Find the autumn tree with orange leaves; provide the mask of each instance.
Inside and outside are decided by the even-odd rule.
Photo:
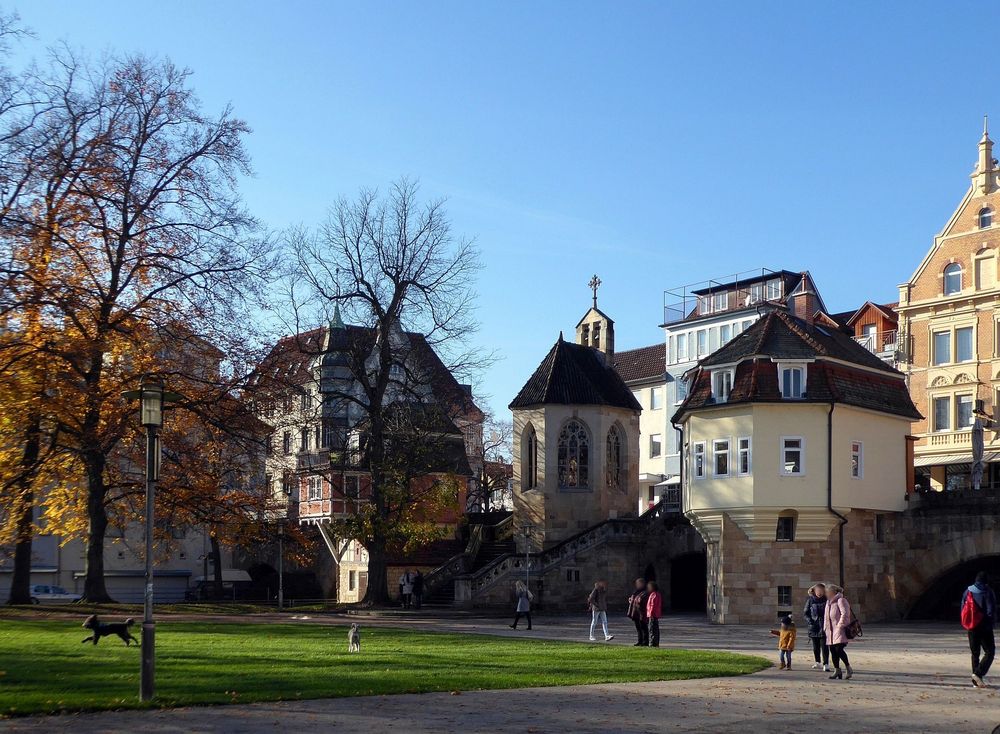
[[[0,344],[0,368],[14,361],[44,363],[44,388],[38,388],[39,372],[29,380],[42,405],[43,445],[62,460],[61,473],[70,479],[47,485],[43,511],[47,527],[68,537],[85,536],[87,566],[82,597],[91,602],[110,601],[104,581],[104,543],[110,514],[127,518],[138,481],[130,465],[128,437],[136,428],[135,406],[123,401],[122,392],[136,387],[142,374],[156,372],[186,398],[173,413],[223,433],[238,434],[242,427],[212,424],[211,410],[241,390],[250,366],[259,362],[248,314],[262,301],[266,275],[274,266],[269,242],[257,234],[257,222],[244,210],[235,184],[250,169],[243,142],[249,128],[227,108],[215,116],[205,115],[189,84],[190,73],[164,61],[129,56],[93,66],[62,52],[37,88],[45,91],[4,164],[4,179],[17,182],[17,191],[6,193],[0,242],[0,321],[8,338]],[[218,350],[217,369],[187,358],[169,359],[169,351],[184,354],[184,344],[207,344]],[[222,496],[218,484],[210,496]]]

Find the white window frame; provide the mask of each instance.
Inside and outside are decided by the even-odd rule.
[[[980,209],[977,215],[977,221],[979,229],[985,229],[993,226],[993,210],[988,205]]]
[[[696,357],[700,359],[702,357],[708,354],[708,329],[700,329],[695,332],[696,350]]]
[[[728,402],[732,387],[734,376],[734,369],[718,369],[711,372],[712,381],[712,397],[717,402]],[[721,385],[716,381],[721,381]]]
[[[964,269],[960,263],[953,262],[948,264],[942,271],[942,295],[949,296],[960,295],[964,289]],[[953,266],[957,266],[958,287],[957,290],[949,290],[948,281],[949,276],[948,272]]]
[[[729,291],[722,291],[720,292],[713,293],[712,300],[712,309],[713,313],[729,310]]]
[[[975,361],[976,357],[976,331],[974,326],[969,325],[963,326],[956,326],[953,331],[953,363],[957,364]],[[969,330],[971,343],[970,346],[970,356],[966,359],[959,359],[959,346],[958,337],[959,331],[964,331]]]
[[[686,332],[681,334],[676,335],[676,362],[685,362],[689,360],[689,350],[690,344],[689,333]]]
[[[649,458],[659,458],[663,456],[663,435],[659,433],[650,434],[649,449]],[[654,437],[658,438],[659,451],[655,454],[653,452],[653,441]]]
[[[692,464],[691,469],[692,477],[697,480],[705,479],[706,473],[706,444],[702,441],[692,443]],[[699,471],[698,461],[699,455],[701,458],[701,466]]]
[[[307,478],[307,497],[308,501],[318,501],[322,500],[322,477],[314,475]]]
[[[731,465],[731,449],[732,441],[728,438],[712,440],[713,451],[712,456],[713,460],[712,471],[713,476],[720,478],[725,478],[731,476],[732,472]],[[723,455],[726,457],[726,472],[722,473],[718,472],[718,458]],[[725,444],[725,451],[720,451],[719,444]]]
[[[852,479],[859,480],[864,479],[864,445],[862,441],[851,440],[851,475]]]
[[[953,333],[946,329],[931,330],[931,366],[937,366],[951,364],[953,360]],[[948,350],[946,359],[941,360],[938,355],[937,342],[938,336],[945,336]]]
[[[954,413],[953,420],[954,430],[959,431],[967,430],[973,427],[975,420],[975,395],[971,393],[956,392],[953,397],[953,407]],[[968,398],[970,406],[970,415],[971,421],[963,425],[959,419],[960,413],[959,414],[960,398]]]
[[[663,408],[663,386],[652,386],[650,389],[650,410],[659,410]],[[657,402],[657,396],[659,399]]]
[[[752,461],[752,438],[748,436],[737,438],[737,463],[736,467],[738,476],[747,476],[751,475],[753,470]],[[747,468],[745,472],[743,469],[743,464],[742,457],[746,456],[746,462]]]
[[[682,403],[686,399],[688,392],[687,380],[683,377],[680,377],[675,380],[675,404],[678,405]]]
[[[806,472],[806,441],[804,437],[800,436],[781,436],[779,444],[779,475],[784,476],[805,476]],[[798,449],[799,453],[799,471],[797,472],[787,470],[785,459],[785,455],[787,450],[786,441],[800,441]]]
[[[783,399],[790,400],[803,400],[807,394],[808,367],[806,363],[786,362],[778,362],[778,386]],[[800,395],[794,396],[785,394],[785,372],[796,370],[801,371],[801,376]]]

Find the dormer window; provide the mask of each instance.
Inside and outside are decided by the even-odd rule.
[[[729,295],[728,291],[713,293],[712,302],[712,310],[715,312],[720,312],[728,309],[728,299]]]
[[[729,369],[722,369],[712,371],[712,397],[717,402],[727,402],[729,398],[732,387],[733,377],[733,370]]]
[[[795,365],[779,364],[779,385],[783,399],[801,399],[805,396],[806,382],[806,369],[805,365]]]
[[[988,228],[992,226],[992,211],[989,207],[980,208],[978,215],[978,220],[979,228],[982,229]]]

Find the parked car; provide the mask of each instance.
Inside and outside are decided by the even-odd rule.
[[[63,588],[58,586],[44,585],[31,585],[31,600],[33,604],[42,604],[71,603],[80,601],[80,595],[69,593]]]

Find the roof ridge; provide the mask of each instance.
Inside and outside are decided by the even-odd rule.
[[[819,342],[797,323],[797,319],[784,312],[776,312],[790,329],[818,353],[829,357],[829,351]]]
[[[764,323],[761,329],[754,351],[755,354],[762,353],[763,346],[766,339],[770,332],[773,319],[771,318],[777,311],[773,311],[764,317]]]

